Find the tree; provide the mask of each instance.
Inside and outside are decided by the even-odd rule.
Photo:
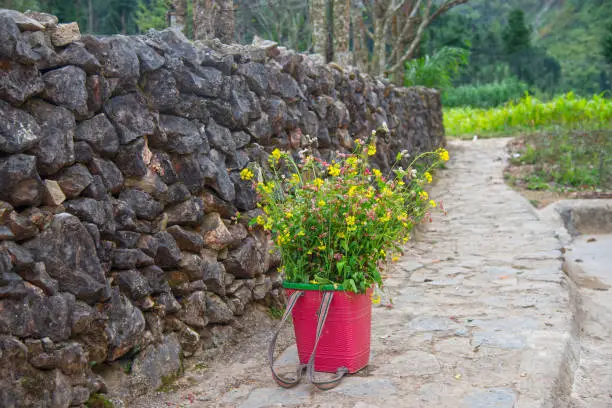
[[[234,5],[233,0],[193,0],[193,12],[194,38],[197,40],[203,40],[215,38],[219,38],[224,43],[231,43],[234,39],[235,24]]]
[[[151,29],[161,30],[167,27],[167,22],[168,0],[138,0],[138,8],[135,15],[135,21],[139,31],[141,32],[145,32]]]
[[[171,26],[176,27],[179,31],[185,32],[187,17],[187,0],[172,0],[172,6],[174,13],[174,19],[175,20],[171,21]]]
[[[309,12],[310,22],[312,26],[312,33],[313,49],[315,53],[325,56],[328,54],[328,40],[330,27],[328,27],[327,11],[328,5],[327,0],[310,0],[310,8]]]
[[[601,44],[602,48],[602,53],[607,64],[608,64],[612,67],[612,23],[608,27]]]
[[[531,48],[531,36],[530,31],[525,22],[525,16],[523,11],[519,9],[515,9],[510,13],[507,26],[503,33],[503,38],[506,54],[513,55]]]
[[[351,0],[334,0],[332,5],[333,11],[333,59],[342,65],[350,65],[352,62],[352,58],[350,50],[350,36],[351,14]]]

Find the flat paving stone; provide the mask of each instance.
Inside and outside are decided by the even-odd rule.
[[[516,393],[511,389],[506,388],[498,389],[494,389],[479,390],[469,394],[464,398],[462,407],[467,408],[514,408],[516,400]]]

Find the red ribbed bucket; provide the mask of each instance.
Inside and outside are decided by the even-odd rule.
[[[372,289],[368,289],[367,294],[358,294],[341,291],[335,291],[315,356],[315,371],[335,373],[339,367],[346,367],[350,373],[355,373],[368,365],[370,352],[371,322],[371,315],[372,305],[371,301]],[[305,292],[297,302],[292,312],[293,323],[300,363],[307,364],[315,344],[317,321],[317,312],[321,303],[323,292],[319,290],[308,290],[285,288],[288,296],[297,290]],[[294,286],[288,283],[284,286]]]

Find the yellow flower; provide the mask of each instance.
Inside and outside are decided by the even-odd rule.
[[[374,304],[380,304],[381,300],[381,299],[380,295],[373,295],[371,299],[373,305]]]
[[[345,234],[344,232],[340,232],[336,235],[340,238],[345,238]]]
[[[376,145],[374,144],[370,144],[369,146],[368,144],[367,154],[370,156],[372,156],[376,154]]]
[[[366,197],[368,198],[372,198],[373,197],[375,192],[374,188],[370,186],[367,191],[366,193]]]
[[[400,258],[397,256],[391,258],[392,262],[397,262]]]
[[[293,218],[293,215],[291,211],[287,211],[285,214],[286,218],[290,219]]]
[[[316,284],[314,285],[318,284],[318,281],[317,281],[313,279],[313,280],[308,281],[312,284]]]
[[[330,175],[335,177],[339,175],[340,173],[340,166],[337,164],[335,164],[329,168],[329,173]]]
[[[298,174],[294,173],[291,176],[290,183],[293,184],[299,184],[300,182],[300,178]]]
[[[430,200],[429,203],[432,208],[436,208],[437,205],[435,201],[434,200]]]
[[[353,168],[357,166],[358,162],[358,159],[355,157],[349,157],[346,161],[347,165],[348,165]]]
[[[448,161],[449,159],[449,154],[447,150],[443,148],[441,148],[437,150],[437,151],[439,158],[444,161]]]
[[[428,172],[425,172],[424,175],[428,183],[431,183],[433,179],[432,175]]]
[[[420,193],[419,191],[419,195],[422,200],[428,200],[429,197],[427,192],[425,191],[421,191]]]
[[[384,249],[381,249],[379,252],[381,256],[381,257],[385,258],[386,256],[386,251],[385,253]]]
[[[347,225],[351,226],[355,225],[355,221],[356,221],[354,216],[348,216],[347,218],[346,216],[346,221]]]
[[[273,150],[272,155],[273,158],[278,161],[281,157],[281,153],[279,149],[277,148]]]
[[[253,172],[247,168],[244,168],[240,173],[240,175],[241,179],[246,180],[251,180],[254,176]]]
[[[265,222],[264,218],[260,215],[256,217],[256,223],[260,225],[264,225],[265,223]]]
[[[386,214],[382,217],[381,218],[380,220],[385,223],[390,221],[390,217],[388,213]]]
[[[321,245],[316,248],[320,251],[322,251],[326,249],[326,246],[325,245]]]
[[[324,181],[320,178],[316,178],[313,180],[313,184],[318,188],[320,188],[324,183]]]
[[[356,193],[357,188],[356,186],[352,186],[349,188],[348,195],[349,197],[353,197]]]
[[[327,203],[323,200],[319,200],[321,201],[318,201],[317,205],[320,207],[324,207],[326,204]]]
[[[273,220],[269,219],[268,220],[263,226],[264,229],[269,231],[270,230],[272,229],[272,221]]]
[[[378,179],[382,178],[382,174],[380,170],[378,169],[373,169],[372,171],[376,178]]]
[[[297,236],[304,236],[305,234],[306,233],[302,230],[300,230],[297,234]]]

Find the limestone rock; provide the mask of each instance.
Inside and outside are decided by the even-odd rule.
[[[57,181],[67,198],[77,198],[85,188],[93,181],[93,177],[89,172],[86,167],[81,164],[76,164],[62,170],[59,174]]]
[[[199,291],[191,294],[182,301],[182,309],[178,316],[180,320],[191,326],[198,328],[204,328],[208,324],[208,320],[206,310],[207,301],[205,292]]]
[[[146,192],[134,189],[124,189],[119,196],[119,199],[127,202],[134,211],[137,217],[148,220],[152,220],[156,218],[162,210],[162,207],[160,203],[156,201]]]
[[[109,304],[107,328],[109,343],[109,352],[108,359],[111,361],[115,360],[125,354],[142,341],[142,337],[145,327],[145,320],[141,311],[137,308],[117,289],[113,289]]]
[[[123,292],[128,294],[132,299],[137,300],[147,296],[152,293],[152,289],[147,280],[147,279],[136,270],[126,270],[115,273],[117,283]]]
[[[172,235],[165,231],[163,231],[156,234],[155,236],[159,243],[159,245],[155,259],[155,264],[162,268],[173,268],[178,266],[181,260],[181,253]]]
[[[232,242],[233,238],[221,218],[219,213],[209,213],[204,218],[202,222],[201,231],[206,246],[216,250],[221,250]]]
[[[117,129],[121,144],[127,144],[135,140],[140,137],[153,134],[154,130],[154,121],[141,95],[134,93],[114,97],[104,104],[104,110],[109,119],[113,122]]]
[[[115,155],[119,148],[119,141],[117,133],[111,122],[110,122],[105,114],[101,113],[88,120],[83,121],[76,127],[75,140],[84,141],[88,142],[94,151],[102,155],[111,157]]]
[[[166,209],[167,221],[168,225],[172,225],[195,226],[201,223],[204,215],[204,211],[202,200],[198,198],[193,198],[183,202],[170,207],[171,208]]]
[[[51,40],[54,46],[61,47],[67,45],[80,39],[80,30],[78,25],[75,21],[71,23],[63,24],[59,24],[55,26],[51,26],[49,30]]]
[[[200,252],[204,245],[204,241],[201,235],[190,231],[185,230],[178,225],[174,225],[166,230],[175,238],[175,239],[179,248],[184,251],[190,251],[196,253]]]
[[[230,273],[239,278],[252,278],[257,274],[262,272],[261,257],[254,239],[249,236],[240,247],[229,252],[229,256],[223,263],[225,266],[227,272]]]
[[[170,333],[164,337],[161,343],[147,347],[144,351],[138,354],[134,360],[131,372],[132,375],[144,379],[147,389],[154,390],[162,386],[164,379],[174,378],[179,376],[183,370],[181,359],[181,346],[178,337],[176,333]]]
[[[45,88],[45,84],[42,79],[38,70],[34,65],[23,65],[13,60],[1,60],[4,74],[0,78],[0,98],[12,104],[18,105],[24,102],[29,98],[42,92]]]

